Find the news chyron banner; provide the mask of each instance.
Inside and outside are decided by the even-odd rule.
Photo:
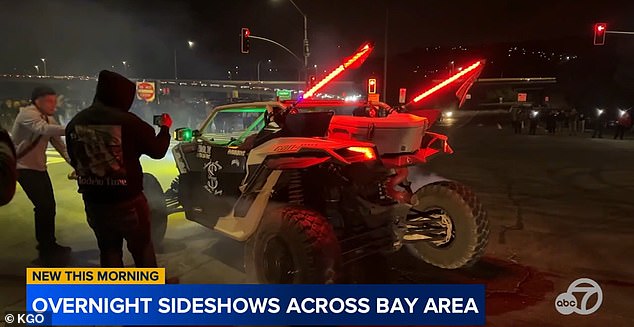
[[[485,324],[485,286],[480,284],[360,285],[311,285],[195,284],[165,284],[165,272],[163,268],[153,269],[90,269],[86,268],[68,269],[29,269],[27,271],[27,293],[26,312],[39,326],[114,325],[132,326],[137,325],[218,325],[421,325],[452,326]]]

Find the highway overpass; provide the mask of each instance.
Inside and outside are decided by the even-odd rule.
[[[296,91],[305,90],[306,84],[302,81],[254,81],[232,80],[202,80],[130,78],[134,81],[143,81],[154,82],[158,91],[165,90],[170,93],[205,94],[216,97],[236,98],[241,97],[261,97],[274,98],[277,90],[289,90]],[[16,90],[27,90],[37,85],[45,84],[57,89],[61,94],[65,91],[80,92],[94,92],[97,80],[96,76],[49,76],[27,75],[13,75],[5,74],[0,76],[0,92],[16,95]],[[327,87],[324,92],[340,95],[344,93],[351,93],[358,92],[356,84],[350,81],[336,81]]]

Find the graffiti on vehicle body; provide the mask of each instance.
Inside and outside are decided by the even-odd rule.
[[[210,161],[203,167],[207,172],[207,182],[205,186],[206,190],[214,195],[222,195],[223,191],[219,187],[218,179],[216,175],[217,172],[223,169],[223,168],[218,161]]]
[[[211,152],[212,146],[210,145],[199,144],[197,147],[197,151],[196,156],[199,158],[206,159],[210,159],[211,157]]]

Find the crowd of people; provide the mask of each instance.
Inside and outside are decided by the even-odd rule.
[[[570,136],[581,135],[587,131],[592,130],[592,138],[602,138],[605,130],[610,127],[614,127],[615,131],[614,139],[623,139],[626,132],[632,128],[632,118],[634,114],[631,109],[619,112],[617,119],[610,119],[610,115],[606,113],[602,110],[598,110],[595,116],[589,116],[579,112],[574,108],[564,110],[545,107],[521,106],[512,106],[509,110],[511,125],[515,134],[522,134],[524,129],[528,128],[528,135],[536,135],[538,127],[542,127],[546,134],[555,135],[569,134]]]
[[[0,128],[3,128],[10,131],[21,108],[31,105],[30,99],[5,99],[1,101],[0,110]],[[53,115],[56,120],[62,124],[66,123],[82,109],[87,107],[89,104],[87,101],[74,99],[68,99],[61,95],[58,95],[58,100],[56,112]]]
[[[204,100],[196,100],[186,101],[177,97],[173,98],[165,99],[159,103],[153,102],[149,103],[141,101],[134,102],[130,111],[146,122],[152,124],[154,116],[164,113],[168,113],[173,119],[175,127],[188,127],[193,128],[197,127],[198,123],[204,120],[207,116],[211,108]]]
[[[53,187],[47,168],[47,147],[50,142],[72,168],[69,178],[75,179],[84,203],[88,224],[94,232],[100,252],[101,267],[123,267],[123,241],[125,240],[137,267],[156,267],[157,263],[151,238],[150,215],[147,200],[143,193],[143,176],[139,157],[144,154],[156,160],[164,157],[169,147],[172,118],[167,114],[162,115],[160,130],[157,135],[152,126],[129,111],[134,101],[136,88],[133,82],[114,72],[102,71],[99,76],[94,102],[74,115],[64,125],[57,118],[58,95],[52,88],[45,86],[35,88],[27,106],[21,108],[13,120],[10,135],[6,128],[0,128],[0,206],[12,201],[18,182],[34,206],[35,236],[41,266],[64,266],[73,250],[69,247],[58,244],[55,237],[56,205]]]
[[[93,103],[66,101],[59,107],[58,94],[50,87],[36,87],[29,101],[8,99],[2,104],[0,134],[0,206],[8,203],[14,195],[17,181],[34,206],[35,234],[39,256],[43,265],[59,265],[59,259],[68,256],[72,251],[70,247],[59,245],[55,237],[56,204],[53,188],[46,166],[46,152],[50,142],[72,168],[73,172],[69,177],[76,179],[85,207],[88,223],[95,233],[103,267],[122,267],[122,240],[126,240],[137,267],[156,267],[156,260],[151,239],[149,210],[147,200],[143,194],[143,179],[139,157],[144,154],[158,160],[166,154],[170,138],[169,130],[173,123],[170,112],[175,115],[178,126],[192,126],[206,117],[210,108],[204,101],[185,102],[176,99],[158,104],[135,102],[136,85],[117,73],[101,71]],[[576,135],[584,132],[590,126],[593,130],[593,137],[601,137],[611,120],[600,110],[595,117],[590,118],[574,109],[560,110],[545,107],[513,106],[509,111],[514,133],[521,134],[528,125],[528,134],[535,135],[538,126],[542,126],[547,134],[561,134]],[[614,137],[622,139],[632,125],[633,111],[629,109],[621,112],[613,122],[616,129]],[[155,134],[152,117],[163,110],[159,134]],[[218,127],[226,133],[225,127]],[[187,106],[191,110],[183,110]]]
[[[30,104],[28,100],[20,99],[4,99],[0,105],[0,127],[6,130],[10,130],[19,112],[20,108],[25,107]]]
[[[162,99],[161,102],[152,102],[148,103],[140,100],[134,101],[130,111],[149,124],[153,124],[153,116],[166,113],[170,114],[173,118],[175,126],[182,127],[196,127],[199,122],[203,121],[210,111],[212,106],[203,99],[198,99],[186,100],[176,97]],[[79,97],[68,98],[62,95],[58,95],[58,103],[56,111],[53,115],[56,121],[63,125],[67,124],[72,118],[82,110],[88,107],[91,103]],[[5,99],[0,101],[0,128],[10,131],[21,108],[28,107],[31,103],[29,99]]]

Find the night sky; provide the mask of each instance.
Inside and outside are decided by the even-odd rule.
[[[180,78],[204,78],[225,79],[230,69],[235,79],[254,79],[257,62],[262,60],[263,78],[275,78],[274,72],[266,76],[268,69],[288,71],[298,68],[297,62],[280,48],[255,40],[251,41],[251,54],[245,55],[239,53],[239,32],[241,27],[249,27],[253,35],[271,38],[289,47],[300,56],[303,36],[303,19],[288,0],[130,1],[121,0],[99,1],[84,0],[80,1],[24,1],[2,0],[0,39],[4,41],[0,49],[0,73],[35,73],[34,65],[42,65],[40,58],[45,57],[49,74],[59,75],[72,74],[94,75],[102,68],[122,69],[122,60],[129,62],[128,75],[152,78],[173,78],[175,48]],[[332,67],[367,39],[377,44],[374,56],[383,56],[386,12],[389,12],[389,52],[391,56],[420,47],[443,45],[477,45],[586,36],[591,43],[592,23],[599,21],[608,21],[609,29],[634,30],[634,1],[581,1],[577,0],[547,1],[472,0],[436,1],[381,0],[373,1],[345,0],[294,0],[309,18],[309,37],[312,53],[310,63],[324,69]],[[194,49],[188,49],[187,40],[196,41]]]

